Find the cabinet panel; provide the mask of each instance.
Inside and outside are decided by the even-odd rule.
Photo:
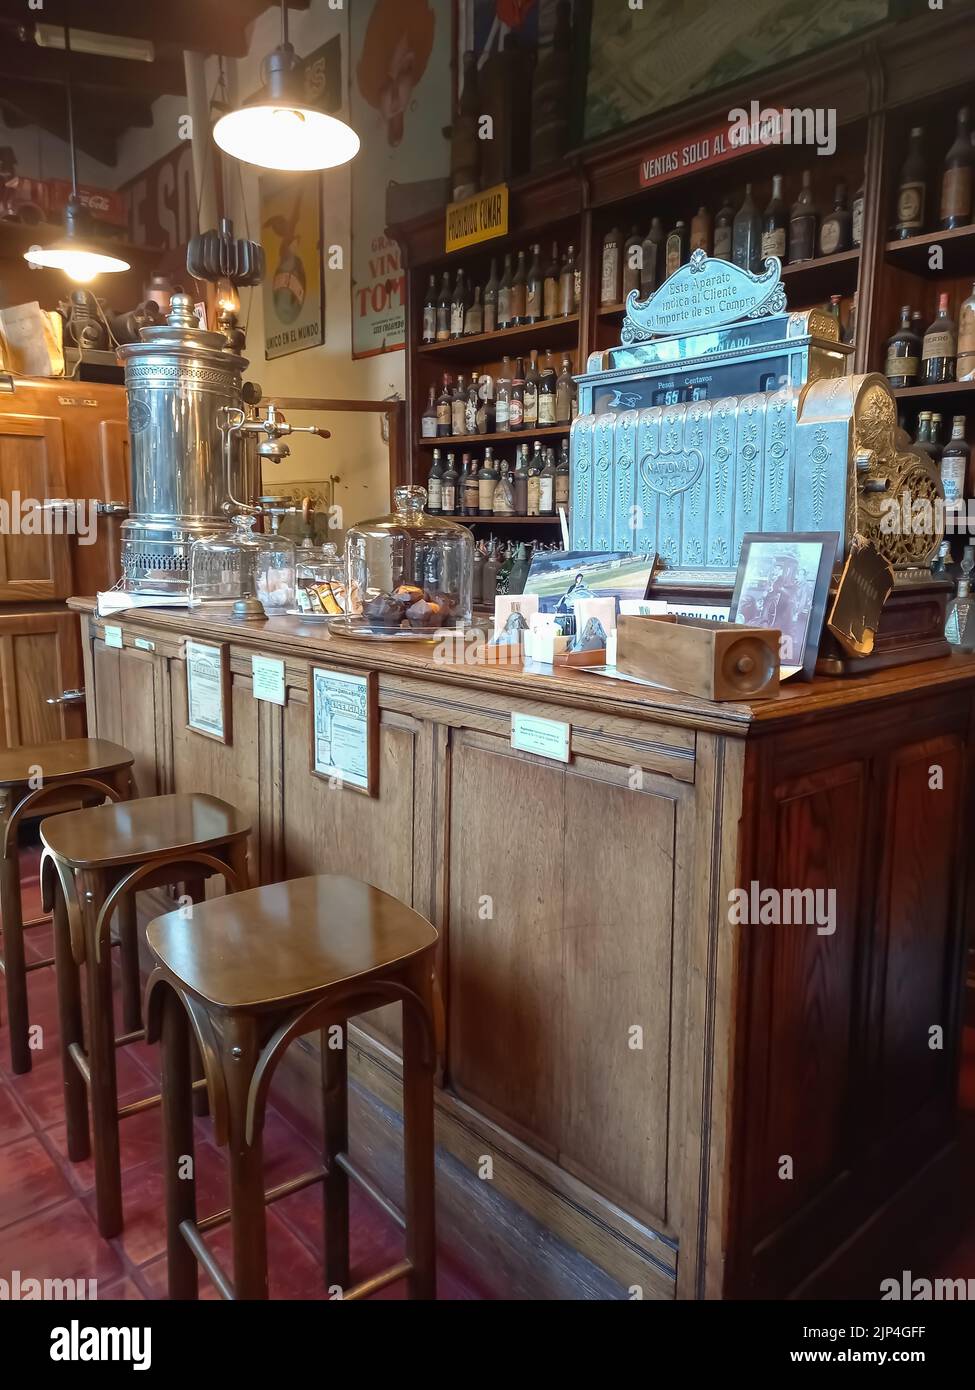
[[[163,682],[157,681],[157,664],[161,658],[129,646],[122,649],[107,648],[101,638],[93,641],[93,666],[98,714],[98,736],[120,744],[130,750],[135,758],[133,769],[139,796],[160,795],[167,789],[160,785],[159,773],[166,766],[160,741],[165,723],[165,712],[157,707]]]
[[[54,417],[0,415],[0,499],[10,521],[0,529],[0,601],[56,600],[68,597],[71,588],[69,547],[66,535],[32,534],[41,521],[41,514],[35,511],[23,514],[22,505],[29,500],[42,501],[66,496],[63,423]],[[24,525],[31,529],[22,534]]]
[[[84,736],[84,704],[47,704],[48,700],[60,699],[65,691],[80,689],[83,683],[76,617],[67,612],[7,613],[0,612],[0,686],[3,718],[0,727],[0,746],[6,747]]]

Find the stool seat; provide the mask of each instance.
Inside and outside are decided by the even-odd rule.
[[[313,999],[318,992],[404,961],[435,946],[439,933],[426,919],[383,891],[346,876],[318,875],[257,887],[194,906],[192,930],[187,930],[186,914],[171,912],[153,920],[146,929],[149,946],[160,963],[188,991],[215,1006],[230,1009],[272,1008],[283,1000]]]
[[[187,793],[146,798],[61,814],[42,821],[40,836],[46,848],[59,858],[77,868],[105,867],[143,862],[185,850],[192,851],[247,838],[251,827],[246,816],[229,804],[207,794]]]
[[[88,773],[105,772],[131,766],[134,760],[132,752],[121,746],[105,740],[80,738],[5,749],[0,754],[0,788],[29,782],[37,767],[41,768],[45,783],[63,779],[83,776]]]

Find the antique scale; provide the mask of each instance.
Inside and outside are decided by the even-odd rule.
[[[838,320],[820,309],[788,313],[779,260],[770,256],[758,276],[698,250],[645,301],[634,290],[627,298],[620,347],[590,355],[586,373],[578,377],[580,412],[571,429],[571,547],[578,551],[623,550],[657,554],[652,596],[711,606],[729,602],[744,534],[752,532],[837,532],[839,568],[857,537],[873,542],[893,567],[895,580],[870,656],[850,656],[827,634],[820,649],[820,671],[850,673],[947,654],[943,619],[952,584],[931,574],[944,527],[890,529],[890,499],[929,503],[927,511],[940,521],[941,480],[927,455],[914,449],[897,425],[896,404],[886,379],[881,374],[847,375],[851,347],[840,342]]]

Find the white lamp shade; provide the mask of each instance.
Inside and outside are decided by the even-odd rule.
[[[342,165],[354,158],[360,147],[359,137],[349,126],[336,118],[311,108],[286,102],[267,102],[248,105],[225,115],[214,125],[213,136],[219,147],[234,158],[265,168],[295,171],[318,170]]]
[[[67,239],[48,248],[34,247],[24,253],[24,257],[32,266],[60,270],[77,283],[88,283],[100,274],[121,272],[131,268],[127,261],[82,245],[74,246]]]

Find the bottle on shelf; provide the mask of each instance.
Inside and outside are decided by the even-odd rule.
[[[483,333],[494,333],[498,327],[498,300],[499,284],[496,259],[492,257],[490,275],[484,287],[483,296]]]
[[[664,244],[666,236],[661,217],[655,215],[652,219],[648,233],[642,244],[642,264],[640,280],[640,297],[646,299],[659,286]]]
[[[483,574],[485,557],[480,544],[475,544],[473,553],[472,574],[472,605],[483,605]]]
[[[451,409],[451,434],[455,436],[463,436],[466,432],[466,419],[468,394],[463,375],[458,375],[456,387],[452,398]]]
[[[934,411],[931,416],[929,451],[933,460],[939,468],[944,446],[942,441],[941,434],[943,421],[940,412]]]
[[[527,503],[527,515],[537,517],[540,513],[540,476],[544,460],[541,455],[541,445],[540,441],[535,441],[533,455],[528,464]]]
[[[827,312],[836,320],[838,327],[838,336],[842,341],[842,322],[841,313],[842,297],[839,295],[831,295],[827,307]]]
[[[915,385],[920,369],[921,341],[911,325],[911,307],[906,305],[901,308],[901,319],[899,327],[887,341],[884,371],[892,390]]]
[[[924,130],[920,125],[911,129],[907,153],[899,176],[895,233],[898,239],[906,239],[924,231],[926,191],[926,166],[923,145]]]
[[[479,485],[477,465],[469,453],[463,453],[462,458],[461,501],[461,513],[466,516],[477,516],[479,509]]]
[[[467,306],[467,294],[464,273],[463,269],[458,269],[456,281],[451,303],[450,335],[451,339],[460,339],[464,333],[464,325]]]
[[[957,381],[966,381],[975,379],[975,284],[971,294],[960,306],[959,314],[956,375]]]
[[[464,323],[464,332],[465,336],[479,335],[483,333],[483,307],[481,299],[482,291],[478,285],[474,290],[474,295],[467,308]]]
[[[421,339],[424,345],[436,342],[437,332],[437,295],[435,274],[430,274],[423,305],[422,316],[422,328]]]
[[[421,438],[436,438],[438,433],[437,423],[436,388],[432,384],[429,390],[428,402],[421,418]]]
[[[556,509],[561,509],[568,511],[570,499],[570,465],[568,447],[568,439],[563,439],[559,459],[556,469],[555,492]]]
[[[572,274],[572,293],[573,313],[578,315],[581,311],[582,295],[582,268],[574,246],[570,244],[568,250],[568,259]]]
[[[514,500],[514,514],[520,516],[527,516],[528,462],[528,443],[524,443],[517,449],[513,478]]]
[[[791,209],[789,225],[789,264],[795,264],[813,259],[816,254],[818,219],[812,188],[811,170],[804,170],[802,176],[802,184],[798,195]]]
[[[516,360],[511,385],[508,427],[510,431],[519,431],[524,428],[525,373],[523,359],[519,356]]]
[[[972,571],[975,567],[975,546],[965,545],[961,565],[961,576],[958,581],[956,596],[949,601],[946,611],[945,636],[951,644],[963,650],[972,650],[975,646],[975,622],[972,615],[975,610],[975,601],[971,593],[971,579]]]
[[[742,204],[734,218],[733,225],[732,252],[734,262],[742,268],[753,273],[758,273],[761,268],[761,216],[752,198],[752,183],[745,184],[745,192]]]
[[[511,325],[524,325],[527,321],[527,274],[524,251],[519,251],[517,265],[511,284],[510,301]]]
[[[495,405],[495,432],[508,432],[510,428],[510,410],[512,381],[510,356],[504,355],[501,370],[496,382]]]
[[[865,186],[862,181],[852,201],[851,214],[851,233],[852,245],[858,248],[862,245],[863,231],[864,197]]]
[[[940,464],[940,474],[946,503],[965,499],[970,465],[970,449],[965,439],[966,417],[962,415],[957,415],[953,418],[951,438],[943,449]]]
[[[561,317],[570,317],[574,311],[574,281],[573,268],[568,250],[560,268],[559,285],[559,313]]]
[[[712,219],[710,210],[702,204],[691,219],[689,243],[689,252],[692,253],[700,248],[706,255],[711,255],[712,239]]]
[[[551,362],[551,354],[546,352],[546,362],[541,371],[539,378],[537,401],[537,428],[546,428],[556,424],[557,392],[557,377]]]
[[[823,219],[820,231],[820,254],[826,256],[840,253],[849,249],[852,241],[852,216],[848,208],[847,189],[846,183],[841,181],[835,187],[833,210]]]
[[[555,420],[557,424],[569,424],[575,415],[574,406],[577,399],[577,387],[572,375],[571,362],[569,356],[564,356],[561,369],[556,383],[555,402]]]
[[[559,315],[559,295],[560,267],[557,242],[553,242],[551,258],[545,267],[543,281],[543,315],[545,319],[553,319]]]
[[[455,456],[453,452],[448,452],[446,464],[441,481],[441,514],[447,516],[453,516],[459,513],[458,483],[459,477],[455,463]]]
[[[450,373],[443,373],[442,389],[436,401],[437,428],[436,432],[438,437],[449,437],[452,432],[452,394]]]
[[[665,276],[668,278],[687,261],[689,253],[688,249],[689,243],[688,229],[685,220],[677,219],[672,230],[668,233],[665,246]]]
[[[505,329],[511,327],[513,323],[512,304],[512,294],[513,266],[511,253],[506,253],[502,277],[499,283],[497,302],[497,329]]]
[[[918,417],[917,433],[914,442],[915,446],[933,458],[931,439],[932,411],[920,411]]]
[[[480,403],[479,396],[479,375],[476,371],[472,376],[467,389],[464,417],[464,434],[469,436],[478,432],[478,412]]]
[[[538,366],[538,349],[532,349],[530,356],[529,363],[525,371],[524,402],[524,429],[535,429],[538,425],[538,395],[540,383],[540,376]]]
[[[495,489],[493,499],[493,511],[495,516],[510,516],[515,514],[514,486],[507,461],[501,460],[499,466],[499,477]]]
[[[425,510],[431,515],[437,515],[441,514],[442,496],[442,480],[443,468],[440,449],[435,447],[427,482],[427,498]]]
[[[642,239],[635,223],[623,247],[622,278],[622,289],[621,298],[625,302],[629,294],[633,290],[639,291],[642,259]]]
[[[476,415],[476,431],[480,434],[486,434],[495,432],[495,401],[494,397],[495,385],[493,377],[487,372],[482,372],[477,379],[477,385],[478,405]]]
[[[848,345],[855,346],[856,341],[858,306],[858,291],[855,291],[853,297],[849,318],[846,325],[842,331],[841,340]]]
[[[622,285],[621,270],[621,235],[618,227],[614,226],[605,233],[603,240],[601,270],[600,302],[601,306],[615,306],[620,302]]]
[[[555,516],[555,492],[556,470],[554,451],[550,447],[545,454],[545,462],[541,469],[539,477],[539,516]]]
[[[958,330],[948,311],[949,297],[948,293],[940,293],[938,314],[924,333],[920,378],[921,384],[928,385],[954,381]]]
[[[478,473],[478,515],[483,516],[493,515],[494,507],[494,494],[499,475],[494,463],[493,450],[492,446],[487,446],[482,466]]]
[[[449,271],[444,271],[437,305],[436,318],[436,341],[440,342],[449,340],[451,323],[451,296]]]
[[[721,207],[715,217],[714,224],[713,247],[713,258],[730,261],[733,259],[733,228],[735,212],[731,202],[730,195],[726,195]]]
[[[498,579],[500,568],[500,561],[496,544],[492,542],[487,548],[484,559],[484,564],[482,578],[482,602],[491,607],[499,590]]]
[[[530,561],[525,542],[519,540],[507,575],[507,592],[513,594],[519,594],[524,592],[530,568]]]
[[[772,193],[762,219],[761,257],[775,256],[784,261],[786,252],[786,235],[788,220],[787,208],[783,196],[783,176],[777,173],[773,178]]]
[[[544,316],[544,274],[541,258],[541,247],[536,243],[532,248],[532,260],[527,274],[525,323],[532,324],[540,322]]]
[[[973,149],[969,106],[962,106],[958,112],[955,138],[946,155],[941,188],[940,219],[942,229],[951,229],[966,225],[971,221],[973,198],[973,165],[975,161],[975,149]]]

